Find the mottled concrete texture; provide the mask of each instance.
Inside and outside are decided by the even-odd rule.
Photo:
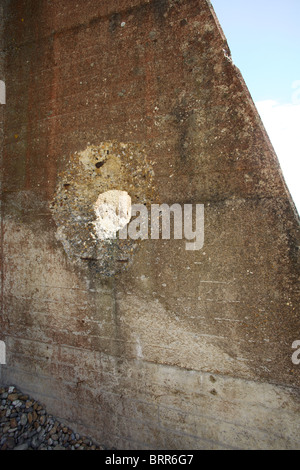
[[[0,340],[6,343],[7,366],[0,366],[2,384],[12,383],[46,404],[49,411],[83,433],[108,446],[123,449],[300,449],[300,365],[292,364],[293,342],[300,339],[299,300],[299,219],[284,182],[277,158],[239,71],[232,62],[228,46],[211,7],[207,0],[2,0],[0,78],[6,82],[7,104],[0,107],[2,145],[1,166],[1,303]],[[184,240],[149,240],[121,245],[118,241],[105,248],[102,259],[91,233],[93,208],[99,194],[111,190],[126,191],[134,203],[205,204],[205,243],[200,251],[186,251]]]

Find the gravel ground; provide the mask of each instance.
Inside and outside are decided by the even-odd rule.
[[[0,388],[0,450],[104,450],[104,448],[95,444],[91,439],[79,435],[63,424],[51,415],[47,414],[45,407],[41,404],[18,390],[13,386],[5,388]]]

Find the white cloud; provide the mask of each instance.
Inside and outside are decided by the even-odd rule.
[[[293,100],[293,104],[281,104],[272,100],[266,100],[255,103],[259,112],[267,132],[277,155],[288,187],[299,213],[300,213],[300,186],[299,182],[300,170],[300,105],[299,100]]]

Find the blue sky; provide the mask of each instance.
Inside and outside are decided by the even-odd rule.
[[[299,182],[300,166],[300,0],[210,0],[213,6],[228,42],[235,65],[240,69],[246,83],[263,121],[278,157],[288,186],[299,212],[300,212],[300,186]]]

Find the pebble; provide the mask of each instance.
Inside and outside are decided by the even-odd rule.
[[[49,414],[44,406],[27,395],[18,390],[13,385],[5,388],[0,388],[0,450],[105,450],[105,447],[97,445],[88,437],[82,436],[71,429],[64,423],[60,423],[58,419]]]

